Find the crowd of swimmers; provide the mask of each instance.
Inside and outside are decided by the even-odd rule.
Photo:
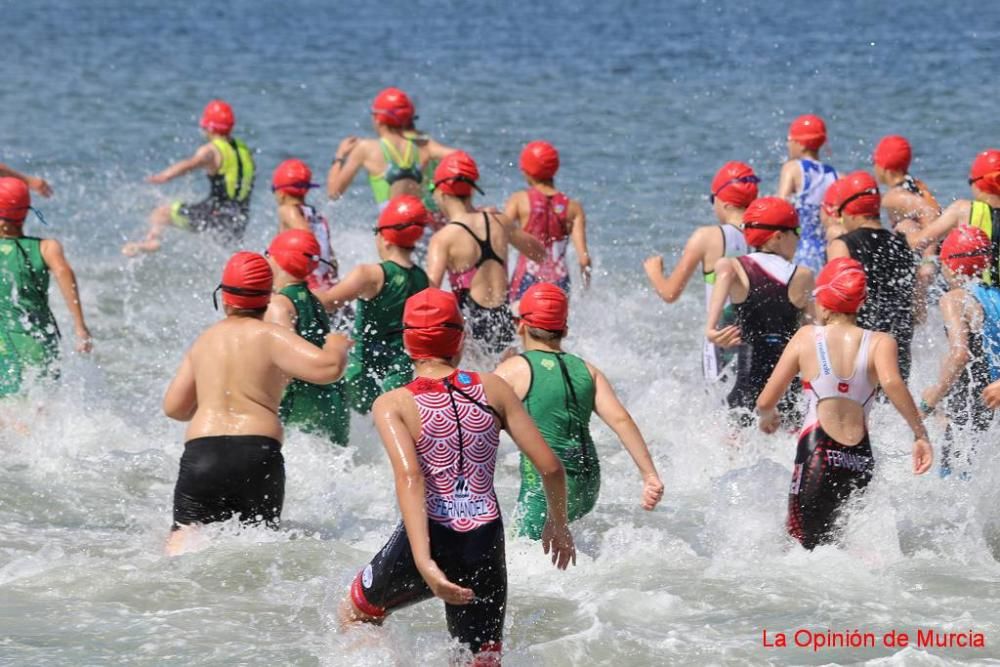
[[[299,159],[284,160],[271,175],[278,232],[263,255],[241,250],[227,261],[217,288],[225,317],[202,333],[185,353],[162,401],[166,416],[188,423],[175,491],[169,555],[184,553],[200,525],[229,520],[278,528],[284,499],[283,431],[288,426],[347,447],[351,412],[370,414],[393,470],[401,521],[384,546],[356,576],[342,604],[343,622],[378,622],[402,607],[436,596],[445,602],[448,630],[479,664],[499,664],[507,593],[503,521],[493,482],[502,430],[521,451],[521,485],[514,514],[515,534],[537,541],[561,570],[576,560],[570,524],[594,509],[600,493],[600,465],[589,422],[595,412],[614,432],[641,474],[640,507],[653,511],[665,491],[642,433],[598,366],[564,349],[568,327],[572,245],[584,288],[590,279],[584,206],[555,187],[560,155],[549,142],[531,141],[519,157],[527,187],[511,196],[502,211],[477,205],[480,171],[469,153],[439,143],[414,127],[415,109],[404,91],[392,88],[380,92],[370,108],[377,138],[348,137],[339,144],[325,183],[331,200],[343,195],[360,169],[366,170],[378,210],[373,229],[378,261],[340,271],[330,223],[306,198],[315,185],[310,167]],[[987,429],[1000,402],[1000,231],[1000,150],[977,154],[968,177],[972,196],[942,210],[924,183],[910,175],[911,148],[902,136],[885,137],[873,152],[874,174],[861,170],[842,176],[818,158],[827,136],[824,121],[810,114],[792,122],[776,196],[759,196],[759,178],[747,163],[728,161],[711,180],[709,200],[718,223],[696,228],[669,276],[659,256],[645,261],[646,274],[663,301],[674,303],[699,268],[706,287],[706,314],[701,359],[707,387],[723,388],[734,434],[755,425],[768,434],[783,427],[800,429],[787,513],[788,533],[807,548],[837,542],[846,500],[864,490],[875,466],[866,418],[883,397],[897,409],[913,433],[913,473],[929,471],[934,456],[922,418],[935,412],[948,421],[939,470],[968,472],[975,459],[960,432]],[[18,396],[29,379],[58,378],[59,331],[48,305],[49,274],[54,274],[74,320],[78,351],[92,347],[72,270],[58,241],[23,234],[32,192],[50,197],[49,183],[0,165],[0,396]],[[153,210],[145,237],[122,247],[127,256],[158,251],[171,226],[239,245],[246,228],[255,176],[254,152],[233,135],[236,117],[226,101],[212,100],[199,121],[207,141],[190,156],[148,179],[157,184],[200,170],[210,179],[209,197],[198,203],[178,202]],[[915,402],[908,389],[912,332],[936,299],[947,330],[948,348],[937,380]]]

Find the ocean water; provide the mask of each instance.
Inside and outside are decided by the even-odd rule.
[[[142,180],[198,146],[197,114],[216,95],[234,103],[240,136],[258,151],[259,172],[246,248],[261,250],[277,227],[267,181],[276,163],[292,154],[310,162],[321,180],[342,136],[369,133],[369,101],[380,88],[395,84],[414,95],[422,127],[445,143],[467,149],[480,163],[486,203],[498,205],[522,184],[515,164],[522,144],[537,137],[551,140],[563,154],[558,184],[585,204],[596,268],[592,290],[574,293],[569,347],[605,370],[644,431],[667,487],[664,502],[653,514],[640,510],[637,472],[608,429],[594,422],[605,477],[597,511],[573,526],[580,553],[576,568],[558,573],[533,543],[508,541],[510,592],[504,659],[509,665],[822,664],[924,665],[1000,663],[997,431],[984,435],[975,472],[968,482],[909,474],[909,431],[894,412],[879,405],[871,416],[877,476],[847,524],[844,547],[805,552],[784,538],[783,522],[795,437],[749,434],[739,447],[728,443],[722,417],[700,382],[701,285],[692,285],[680,304],[664,305],[646,288],[640,261],[651,252],[666,253],[669,267],[692,229],[713,220],[704,196],[715,169],[730,158],[750,161],[772,192],[783,157],[786,124],[799,113],[823,114],[830,131],[829,160],[843,171],[866,167],[873,143],[885,133],[904,133],[915,146],[914,170],[944,202],[967,195],[965,176],[973,154],[1000,141],[989,81],[998,64],[999,12],[988,4],[831,2],[823,4],[656,2],[523,4],[438,2],[327,3],[2,1],[3,85],[0,101],[0,160],[51,180],[56,197],[37,202],[51,225],[29,222],[29,232],[60,237],[77,272],[96,347],[90,358],[66,352],[62,385],[0,408],[0,419],[30,421],[30,432],[0,431],[0,663],[15,665],[442,665],[451,652],[440,603],[431,602],[398,613],[381,629],[338,630],[335,612],[351,578],[388,537],[398,517],[389,467],[370,423],[355,417],[352,448],[338,451],[296,432],[286,438],[288,480],[283,532],[211,528],[200,551],[174,560],[162,556],[184,427],[163,418],[158,402],[186,346],[216,317],[209,298],[231,249],[175,233],[158,255],[127,262],[118,252],[123,241],[141,234],[149,208],[175,198],[201,198],[205,185],[199,176],[155,188]],[[917,633],[917,629],[985,633],[986,648],[766,649],[761,634],[801,630]],[[345,200],[324,206],[343,266],[374,260],[372,199],[361,176]],[[916,333],[914,391],[933,380],[945,341],[937,315]],[[496,481],[509,516],[517,490],[516,450],[507,442]],[[68,332],[66,309],[53,293],[54,309]]]

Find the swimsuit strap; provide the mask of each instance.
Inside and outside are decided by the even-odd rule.
[[[584,427],[584,421],[579,413],[579,402],[564,359],[565,352],[554,352],[542,351],[545,353],[554,355],[559,365],[566,391],[565,397],[567,414],[574,416],[578,426],[581,450],[585,452],[587,445],[587,434]],[[586,455],[583,459],[587,460]]]
[[[493,407],[485,403],[485,405],[460,388],[454,385],[449,378],[443,378],[443,383],[448,392],[455,420],[458,438],[459,452],[459,457],[458,466],[460,475],[464,475],[464,437],[459,413],[456,400],[454,396],[456,392],[481,409],[490,413],[499,420],[499,415]]]
[[[488,261],[493,260],[505,267],[505,262],[497,255],[492,246],[491,241],[490,219],[487,213],[483,212],[484,219],[486,230],[486,235],[485,239],[481,239],[464,223],[457,221],[450,221],[450,224],[458,225],[471,235],[479,246],[480,252],[480,256],[473,268],[478,268]]]

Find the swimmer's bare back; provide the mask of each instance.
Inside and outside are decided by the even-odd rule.
[[[164,411],[172,418],[190,422],[185,439],[222,435],[257,435],[282,440],[282,428],[277,412],[285,386],[293,377],[317,384],[328,384],[340,378],[346,366],[346,354],[351,342],[338,333],[329,335],[323,348],[316,347],[286,328],[254,318],[231,315],[202,333],[187,353],[164,399]]]

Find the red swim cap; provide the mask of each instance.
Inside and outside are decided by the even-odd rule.
[[[222,290],[222,300],[224,304],[241,309],[258,309],[265,308],[270,300],[273,281],[273,273],[267,261],[262,255],[246,251],[241,251],[234,254],[226,264],[222,277],[222,281],[217,288]]]
[[[17,178],[3,176],[0,180],[0,219],[15,224],[23,224],[23,223],[31,204],[30,192],[25,182]]]
[[[529,288],[525,293],[519,303],[519,317],[526,325],[547,331],[562,332],[566,330],[568,315],[568,300],[565,292],[556,285],[548,283],[538,283]]]
[[[473,188],[482,194],[476,183],[480,177],[477,165],[473,158],[463,151],[455,151],[445,156],[438,165],[434,173],[434,184],[436,189],[440,190],[443,194],[461,197],[466,197],[471,195]]]
[[[558,151],[549,143],[542,141],[535,141],[526,145],[520,156],[520,166],[522,171],[529,176],[540,181],[550,181],[558,171],[560,164]]]
[[[432,221],[421,199],[412,195],[405,194],[394,197],[389,201],[379,217],[375,231],[383,237],[390,244],[409,249],[413,248],[424,233],[426,225]]]
[[[856,313],[861,307],[867,297],[866,277],[862,264],[855,259],[844,257],[839,257],[828,262],[818,274],[813,295],[818,303],[824,308],[830,311],[840,313]]]
[[[228,135],[232,130],[235,124],[235,119],[233,111],[229,104],[220,99],[216,99],[209,102],[204,109],[200,122],[200,127],[215,134],[224,135]]]
[[[711,184],[711,192],[712,196],[739,208],[746,208],[758,195],[758,184],[760,180],[755,174],[750,166],[738,161],[729,161],[716,174]]]
[[[992,258],[992,242],[988,235],[982,230],[973,226],[962,225],[952,230],[942,243],[939,255],[942,263],[955,273],[967,276],[973,276],[982,272],[989,266]]]
[[[371,111],[374,115],[377,122],[391,127],[406,128],[411,126],[415,118],[415,108],[405,92],[397,88],[390,87],[383,90],[376,96],[373,102]]]
[[[815,115],[808,114],[796,118],[791,124],[789,129],[788,138],[800,144],[806,148],[814,151],[819,150],[826,141],[827,135],[824,121],[819,117]]]
[[[304,279],[315,270],[318,265],[321,249],[318,241],[310,230],[299,229],[293,229],[281,233],[273,239],[266,253],[286,272],[298,279]]]
[[[425,359],[429,358],[450,359],[458,355],[462,347],[464,332],[464,321],[454,294],[433,287],[429,287],[407,299],[404,307],[403,320],[404,329],[403,334],[404,346],[409,356],[414,359]]]
[[[795,208],[784,199],[776,197],[765,197],[754,200],[748,207],[743,215],[743,233],[746,240],[749,245],[756,248],[762,247],[776,232],[786,230],[792,230],[798,227],[798,218]]]
[[[989,149],[978,154],[971,166],[969,177],[969,184],[974,185],[982,192],[995,195],[1000,195],[1000,150]]]
[[[272,175],[272,192],[282,192],[291,196],[300,198],[305,197],[309,189],[317,187],[317,184],[311,182],[312,174],[310,168],[302,161],[298,159],[288,159],[279,164]]]
[[[911,147],[909,143],[904,137],[897,135],[891,135],[883,138],[873,152],[873,160],[874,164],[885,169],[902,173],[907,173],[912,157]]]
[[[822,202],[822,206],[823,212],[832,217],[836,217],[839,215],[838,210],[841,199],[840,191],[844,180],[843,178],[839,178],[829,185],[826,190]]]
[[[877,183],[872,175],[865,171],[856,171],[838,180],[844,181],[839,185],[837,211],[839,215],[848,215],[861,216],[869,218],[879,218],[881,200]]]

